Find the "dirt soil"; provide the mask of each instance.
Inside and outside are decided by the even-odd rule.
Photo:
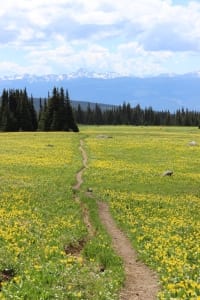
[[[79,190],[83,182],[82,176],[85,169],[86,167],[87,169],[87,155],[84,149],[83,148],[83,142],[81,139],[80,144],[79,150],[81,151],[82,157],[83,166],[82,167],[76,175],[76,180],[77,182],[73,187],[74,190]]]
[[[87,155],[84,149],[83,148],[83,142],[84,141],[80,140],[80,145],[79,150],[81,151],[82,157],[82,161],[83,165],[81,169],[77,172],[76,177],[76,183],[73,187],[74,192],[75,191],[79,191],[81,186],[83,182],[82,176],[84,171],[87,167]],[[87,208],[84,203],[80,201],[79,197],[76,193],[74,196],[75,201],[77,201],[80,205],[82,209],[83,219],[84,222],[88,230],[88,239],[92,237],[95,233],[90,221],[89,213]]]
[[[130,242],[123,232],[118,228],[109,211],[108,203],[102,202],[98,202],[99,210],[99,215],[102,222],[105,226],[112,239],[113,248],[116,252],[122,259],[124,264],[125,272],[125,284],[123,289],[121,290],[120,297],[121,300],[151,300],[155,299],[158,292],[158,281],[156,275],[144,264],[137,259],[137,256]]]
[[[145,264],[138,260],[137,255],[132,246],[129,240],[123,232],[119,229],[110,213],[108,204],[98,200],[99,216],[102,223],[105,227],[112,240],[113,247],[116,252],[121,258],[123,262],[124,266],[125,274],[125,281],[124,286],[120,293],[119,300],[155,300],[159,289],[158,279],[155,273],[148,268]],[[74,190],[79,190],[83,182],[82,175],[84,170],[87,166],[87,155],[83,147],[84,144],[82,140],[80,142],[80,150],[82,154],[83,160],[83,166],[76,176],[77,182],[75,186],[74,185]],[[89,220],[89,214],[86,208],[82,206],[84,218],[90,236],[94,234],[92,227]]]

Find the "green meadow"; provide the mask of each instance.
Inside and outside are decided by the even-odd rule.
[[[91,128],[87,127],[88,135],[86,139],[86,145],[89,158],[89,168],[85,175],[85,183],[93,188],[97,198],[101,198],[109,203],[113,215],[116,221],[125,231],[137,250],[140,259],[156,271],[159,277],[161,290],[158,296],[159,299],[200,299],[200,196],[199,183],[200,175],[199,171],[200,157],[200,132],[198,128],[156,127],[107,127]],[[162,176],[166,170],[173,170],[173,176]],[[190,141],[196,141],[195,147],[190,145]]]
[[[114,218],[130,239],[140,258],[151,268],[157,272],[160,282],[160,291],[157,299],[200,299],[200,192],[199,185],[200,175],[199,171],[200,159],[200,129],[190,127],[180,127],[82,126],[79,133],[52,132],[46,133],[0,133],[0,140],[0,255],[0,299],[117,299],[124,280],[124,274],[121,260],[112,250],[110,238],[101,224],[98,217],[96,199],[108,202]],[[76,174],[82,166],[82,157],[79,148],[81,139],[88,156],[88,162],[83,174],[84,181],[79,191],[74,192],[73,186],[76,182]],[[75,195],[88,208],[95,235],[88,238],[88,231],[83,219],[83,209],[79,202],[75,200]],[[89,187],[93,189],[94,199],[88,198],[85,193]],[[173,176],[162,176],[166,170],[173,170]],[[192,147],[190,141],[194,141],[198,144]]]

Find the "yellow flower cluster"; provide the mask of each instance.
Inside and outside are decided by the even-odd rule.
[[[0,177],[1,181],[0,190],[0,273],[1,286],[0,299],[25,299],[48,299],[48,295],[55,295],[49,298],[64,299],[62,288],[56,297],[60,286],[67,276],[67,267],[61,260],[68,261],[64,249],[67,244],[80,239],[86,234],[86,229],[81,218],[81,210],[79,206],[73,199],[71,187],[75,180],[75,174],[81,164],[81,158],[78,150],[79,140],[75,135],[63,133],[10,133],[0,134]],[[1,272],[6,269],[11,270],[13,275],[5,281]],[[81,257],[75,260],[80,269],[83,261]]]
[[[129,127],[129,132],[123,128],[114,128],[112,139],[100,139],[94,136],[87,138],[87,145],[91,160],[86,175],[86,180],[93,186],[98,197],[109,202],[114,216],[119,224],[126,230],[138,252],[139,256],[149,265],[156,270],[160,278],[162,289],[159,295],[159,299],[199,299],[200,295],[200,229],[199,168],[197,162],[200,162],[200,154],[199,147],[192,147],[187,143],[193,139],[199,144],[200,139],[198,129],[178,128]],[[168,169],[173,169],[173,175],[168,177],[162,177],[163,172]]]
[[[67,150],[64,146],[64,138],[58,145],[57,142],[60,136],[60,142],[63,135],[57,132],[57,138],[52,141],[52,139],[47,137],[46,133],[34,134],[31,136],[32,140],[30,142],[30,134],[26,133],[12,133],[12,142],[14,143],[14,147],[12,149],[9,144],[10,138],[10,134],[5,133],[4,135],[0,135],[3,141],[3,146],[0,151],[1,158],[4,162],[4,165],[10,166],[11,165],[26,165],[27,167],[36,166],[40,166],[42,167],[47,166],[56,167],[72,163],[73,155],[71,151],[65,151]],[[71,140],[68,138],[69,142]],[[9,148],[9,151],[6,150]]]

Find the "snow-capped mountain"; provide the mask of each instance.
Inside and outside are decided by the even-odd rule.
[[[45,98],[52,90],[54,86],[68,89],[70,97],[73,100],[118,105],[124,102],[129,102],[133,106],[140,104],[142,108],[151,106],[153,109],[160,110],[167,110],[174,111],[180,108],[187,108],[191,110],[195,110],[200,111],[200,72],[181,75],[171,74],[163,74],[159,76],[140,78],[111,72],[103,73],[89,72],[81,69],[76,72],[68,74],[64,74],[58,75],[52,74],[40,76],[31,74],[7,76],[0,77],[0,94],[4,88],[8,89],[17,88],[26,88],[29,95],[31,94],[35,98]]]
[[[58,75],[54,74],[48,74],[39,76],[37,75],[25,74],[21,75],[17,74],[4,76],[0,76],[0,81],[7,80],[25,80],[30,82],[39,81],[50,81],[54,80],[55,82],[65,80],[79,78],[95,78],[108,79],[120,77],[124,77],[125,75],[126,74],[121,74],[114,72],[103,72],[105,73],[95,72],[86,71],[83,69],[79,69],[78,71],[66,74],[62,74]]]

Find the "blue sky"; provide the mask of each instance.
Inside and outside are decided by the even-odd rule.
[[[8,76],[16,74],[64,74],[75,72],[80,69],[102,73],[107,72],[113,72],[124,75],[147,76],[153,76],[165,73],[181,74],[200,71],[200,1],[180,0],[98,0],[18,0],[8,0],[1,3],[0,10],[0,76]]]
[[[171,1],[174,5],[186,5],[191,1],[187,0],[175,0]]]

